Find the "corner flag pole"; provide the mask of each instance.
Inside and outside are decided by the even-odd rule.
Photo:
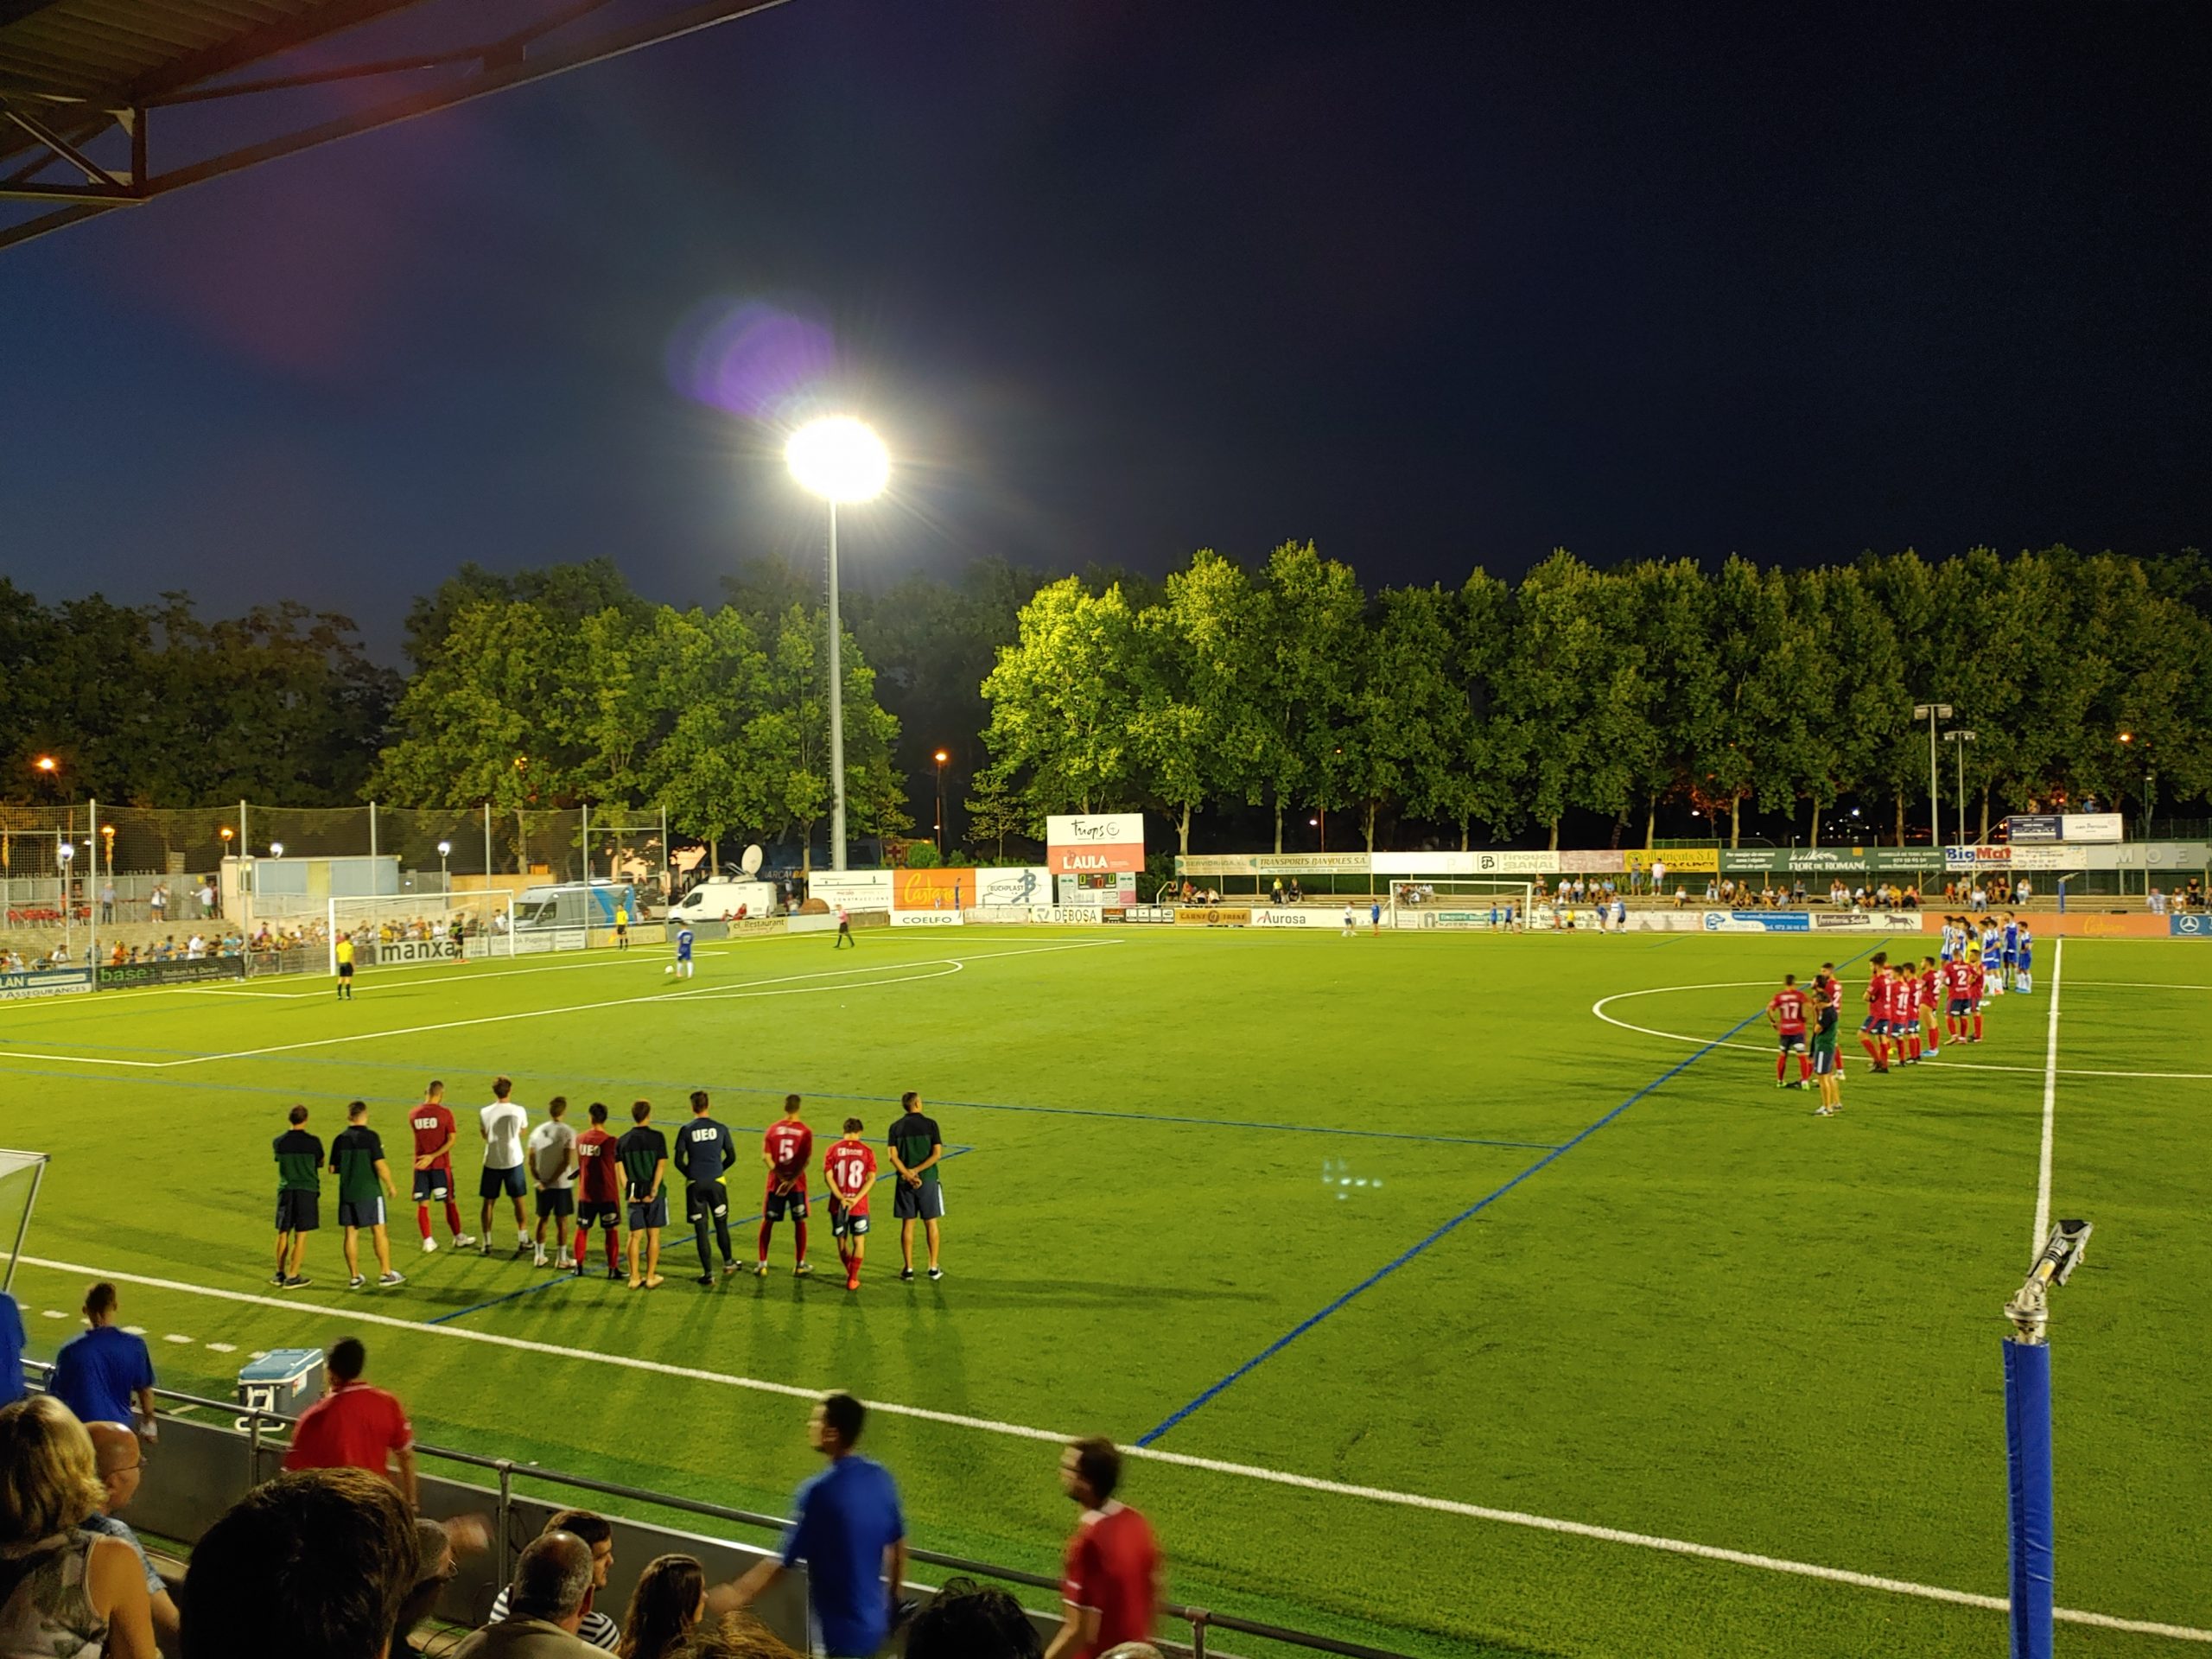
[[[2006,1305],[2004,1313],[2014,1326],[2003,1348],[2008,1478],[2011,1659],[2052,1659],[2054,1639],[2055,1479],[2052,1456],[2052,1407],[2047,1327],[2048,1288],[2064,1284],[2082,1259],[2093,1228],[2086,1220],[2059,1221],[2022,1287]]]

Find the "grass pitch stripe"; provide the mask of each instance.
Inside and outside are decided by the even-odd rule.
[[[1269,1358],[1455,1230],[1467,1221],[1621,1116],[1633,1105],[1718,1048],[1761,1016],[1754,1012],[1634,1092],[1615,1108],[1440,1227],[1296,1326],[1150,1429],[1138,1440],[1139,1446],[1148,1446]],[[1883,939],[1847,961],[1847,966],[1880,948]]]
[[[2049,988],[2050,999],[2043,1097],[2037,1202],[2031,1248],[2031,1261],[2039,1255],[2049,1237],[2054,1156],[2055,1109],[2058,1071],[2057,1066],[2060,998],[2064,939],[2061,937],[2054,949]]]
[[[1909,1597],[2001,1612],[2010,1610],[2006,1599],[1620,1529],[1334,1480],[1141,1446],[1125,1446],[1125,1455],[1162,1465],[1308,1491],[1647,1549]],[[162,1290],[491,1345],[812,1402],[823,1390],[444,1325],[432,1324],[26,1255],[24,1265]],[[1058,1431],[879,1401],[868,1401],[870,1411],[1031,1441],[1064,1446],[1070,1437]],[[2212,1645],[2212,1630],[2061,1607],[2056,1614],[2063,1622]]]

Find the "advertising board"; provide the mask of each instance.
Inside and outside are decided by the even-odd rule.
[[[2056,842],[2063,839],[2063,817],[2058,814],[2013,814],[2005,818],[2006,838],[2015,848],[2024,844]]]
[[[447,939],[413,939],[378,942],[359,947],[365,966],[461,958],[464,954],[460,940]]]
[[[1014,867],[974,870],[975,889],[971,903],[976,906],[1027,906],[1047,901],[1052,890],[1051,871],[1042,867]]]
[[[814,871],[807,878],[808,898],[820,900],[833,910],[842,902],[849,911],[887,911],[893,908],[893,886],[894,872],[887,870],[848,871]]]
[[[890,913],[890,922],[895,927],[955,926],[963,925],[964,918],[963,910],[955,909],[908,911],[894,910]]]
[[[1144,868],[1143,818],[1141,813],[1052,815],[1046,820],[1047,865],[1053,874],[1140,872]]]
[[[2212,914],[2198,912],[2174,912],[2168,914],[2170,938],[2212,938]]]
[[[1178,925],[1229,926],[1243,926],[1250,925],[1252,913],[1249,908],[1234,908],[1224,906],[1178,906],[1174,912],[1174,921]]]
[[[1705,911],[1703,930],[1708,932],[1803,933],[1812,931],[1812,919],[1809,912],[1796,911]]]
[[[2064,846],[2032,844],[2024,846],[1951,846],[1944,849],[1946,867],[1955,871],[1983,868],[2037,870],[2062,869],[2080,862],[2079,853],[2070,854]]]
[[[976,869],[963,868],[902,868],[893,871],[893,911],[955,911],[979,902]]]
[[[240,957],[132,963],[101,966],[97,972],[100,988],[108,989],[241,978],[245,975],[245,961]]]
[[[2070,842],[2120,842],[2123,838],[2123,816],[2116,813],[2063,814],[2062,828],[2063,839]]]
[[[1132,924],[1160,925],[1172,925],[1175,919],[1175,907],[1167,906],[1139,906],[1126,908],[1122,912],[1125,922]]]
[[[1262,927],[1282,928],[1299,928],[1340,925],[1340,912],[1319,911],[1301,906],[1291,906],[1277,907],[1260,907],[1250,912],[1251,925]]]
[[[1178,876],[1200,877],[1205,876],[1364,874],[1370,872],[1370,856],[1364,852],[1331,854],[1323,853],[1178,855],[1174,862]],[[1439,856],[1434,855],[1376,855],[1376,858]]]
[[[1621,854],[1624,869],[1633,873],[1648,872],[1655,863],[1663,863],[1669,874],[1715,874],[1721,868],[1719,849],[1713,848],[1662,848],[1650,849],[1630,849]]]
[[[1103,909],[1092,906],[1063,906],[1046,905],[1031,906],[1027,918],[1034,924],[1068,925],[1081,925],[1101,924],[1103,917]]]
[[[1719,855],[1719,871],[1732,874],[1773,874],[1847,876],[1930,870],[1942,868],[1935,849],[1861,845],[1847,847],[1765,849],[1722,851]]]
[[[1419,927],[1424,930],[1434,929],[1462,931],[1490,928],[1491,925],[1489,909],[1446,908],[1443,909],[1424,909],[1417,912]]]
[[[0,1000],[19,1000],[92,991],[93,976],[89,969],[62,969],[0,973]]]

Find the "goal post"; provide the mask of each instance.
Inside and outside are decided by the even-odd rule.
[[[366,968],[458,962],[514,955],[513,895],[502,888],[460,892],[333,898],[327,901],[327,924],[330,973],[338,972],[337,944],[342,938],[353,941],[356,966]]]
[[[1495,878],[1452,877],[1394,878],[1390,884],[1389,907],[1391,925],[1401,928],[1489,931],[1524,928],[1529,925],[1534,896],[1533,882]]]
[[[7,1250],[3,1268],[0,1267],[0,1292],[10,1291],[23,1248],[49,1155],[38,1152],[0,1148],[0,1243]]]

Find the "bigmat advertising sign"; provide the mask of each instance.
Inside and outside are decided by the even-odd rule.
[[[1141,813],[1092,815],[1054,815],[1047,817],[1047,861],[1051,873],[1057,874],[1141,873],[1144,867],[1143,818]]]

